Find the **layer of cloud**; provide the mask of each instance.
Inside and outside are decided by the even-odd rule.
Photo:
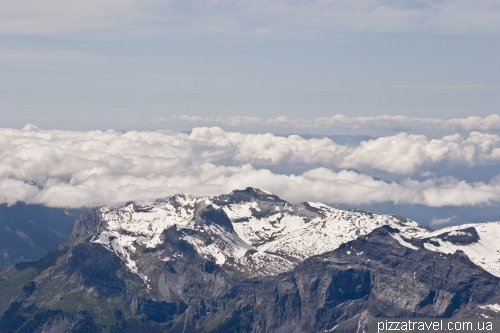
[[[108,0],[75,0],[70,2],[59,0],[47,0],[43,2],[28,0],[9,1],[1,0],[2,11],[0,15],[0,34],[50,34],[89,33],[98,36],[96,32],[106,31],[111,34],[124,36],[128,34],[144,35],[173,34],[226,34],[255,37],[322,34],[334,31],[347,32],[426,32],[449,33],[498,32],[500,28],[500,9],[496,0],[472,0],[442,1],[436,0],[412,1],[362,0],[358,1],[332,0],[297,1],[285,0],[270,1],[266,0],[243,1],[213,0],[163,0],[126,0],[122,1]]]
[[[27,125],[24,130],[0,129],[0,202],[12,204],[18,201],[61,207],[76,207],[94,204],[118,205],[126,201],[161,197],[181,192],[203,195],[215,195],[250,186],[269,190],[292,202],[317,201],[328,203],[343,203],[352,205],[390,201],[395,203],[420,204],[431,206],[456,206],[495,203],[500,201],[500,178],[495,178],[488,183],[468,183],[450,177],[417,181],[409,178],[399,183],[382,181],[365,174],[347,170],[335,170],[330,167],[357,164],[364,166],[370,164],[383,168],[417,169],[428,163],[467,163],[500,158],[498,152],[499,136],[476,133],[465,139],[456,135],[438,140],[427,140],[422,136],[398,135],[365,142],[358,147],[339,146],[328,139],[306,140],[298,136],[280,137],[269,134],[257,135],[225,132],[219,128],[196,128],[189,134],[170,132],[130,132],[100,131],[82,132],[38,130],[34,125]],[[304,163],[311,165],[311,169],[299,175],[278,174],[266,169],[265,165],[285,165],[289,163]],[[411,167],[410,159],[415,161]]]
[[[450,216],[452,217],[442,218],[436,218],[432,219],[431,224],[431,226],[439,226],[451,223],[456,219],[456,216]]]
[[[281,136],[270,134],[245,134],[237,132],[227,132],[217,127],[208,127],[194,128],[190,134],[160,131],[156,132],[86,132],[40,131],[33,125],[26,125],[23,131],[5,129],[0,132],[4,158],[20,157],[24,158],[31,146],[53,153],[56,148],[65,159],[65,171],[55,176],[60,177],[74,176],[74,169],[66,170],[70,162],[81,153],[95,164],[94,153],[101,158],[122,158],[129,155],[135,159],[154,159],[155,163],[163,162],[201,165],[208,162],[217,165],[237,165],[250,164],[258,168],[285,165],[303,165],[312,167],[325,167],[337,169],[376,170],[394,174],[429,173],[444,166],[453,166],[460,165],[471,166],[500,161],[500,136],[477,132],[473,132],[465,139],[458,134],[430,140],[423,135],[411,135],[404,133],[364,141],[356,146],[339,145],[328,138],[316,139],[305,139],[297,135]],[[36,154],[29,161],[34,169],[12,167],[9,172],[0,175],[19,177],[23,171],[30,180],[35,178],[35,172],[46,166],[42,163],[34,165]],[[60,155],[51,156],[43,155],[53,160]],[[53,139],[47,141],[47,134]],[[3,169],[5,171],[9,163],[6,163]],[[76,161],[75,168],[80,164]]]
[[[179,122],[189,123],[195,125],[221,125],[235,127],[278,127],[294,129],[351,129],[355,130],[360,129],[373,129],[389,131],[436,130],[443,131],[487,131],[496,132],[500,131],[500,115],[495,114],[485,117],[472,116],[464,118],[443,119],[433,118],[418,118],[399,115],[395,116],[384,115],[380,116],[356,117],[349,117],[338,114],[330,117],[321,117],[309,119],[297,118],[288,118],[284,116],[268,119],[257,117],[240,116],[224,117],[206,117],[183,115],[178,115],[170,117],[162,117],[152,118],[151,121],[164,123]]]

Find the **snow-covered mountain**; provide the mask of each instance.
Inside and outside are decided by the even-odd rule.
[[[498,317],[500,300],[499,238],[500,222],[466,225],[433,231],[404,218],[361,211],[342,211],[314,202],[293,205],[266,191],[249,188],[216,197],[199,197],[179,195],[149,202],[131,203],[119,208],[97,207],[88,209],[78,218],[69,241],[38,261],[16,265],[0,273],[0,332],[65,332],[212,332],[277,333],[352,332],[365,326],[369,318]]]
[[[103,245],[117,254],[131,270],[148,280],[140,268],[142,250],[148,249],[152,251],[162,244],[165,230],[174,227],[182,234],[182,239],[194,246],[198,253],[219,265],[232,265],[244,273],[257,276],[272,275],[290,270],[306,258],[335,250],[342,244],[367,234],[380,226],[387,225],[400,231],[395,237],[401,245],[415,249],[422,247],[436,252],[453,253],[457,250],[463,250],[472,261],[494,275],[500,276],[500,245],[497,239],[500,235],[500,223],[469,225],[448,228],[433,232],[413,221],[397,216],[383,215],[362,211],[349,211],[339,210],[317,202],[309,202],[293,205],[264,190],[249,188],[216,197],[198,197],[180,194],[159,200],[140,203],[131,203],[119,208],[104,207],[100,209],[102,222],[100,230],[92,241]],[[167,261],[172,259],[157,252],[157,260]]]
[[[490,273],[496,276],[500,277],[500,222],[467,224],[445,228],[432,232],[424,232],[416,237],[424,242],[421,244],[428,250],[449,254],[459,251],[463,251],[469,258],[474,263]]]

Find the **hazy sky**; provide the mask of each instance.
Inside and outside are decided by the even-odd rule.
[[[349,1],[333,0],[300,1],[152,0],[140,1],[90,0],[0,1],[0,127],[21,127],[28,122],[46,128],[75,129],[154,129],[172,127],[171,122],[154,122],[175,115],[211,117],[252,116],[268,119],[281,116],[306,119],[342,114],[350,117],[388,115],[445,119],[498,114],[500,102],[500,5],[497,0],[444,0],[398,1],[370,0]]]
[[[389,212],[419,207],[417,217],[434,224],[460,223],[499,217],[500,201],[500,1],[496,0],[161,0],[0,0],[0,203],[24,202],[70,207],[101,203],[118,205],[126,201],[160,197],[175,193],[218,194],[249,186],[264,188],[294,202],[310,200],[351,207],[386,206]],[[363,134],[375,137],[352,138],[282,135],[292,133],[339,134]]]

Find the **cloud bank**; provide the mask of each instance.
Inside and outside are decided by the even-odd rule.
[[[355,147],[338,145],[328,139],[304,139],[298,136],[281,137],[270,134],[245,134],[234,132],[226,132],[219,128],[196,128],[189,134],[170,132],[129,132],[101,131],[81,132],[40,130],[32,125],[27,125],[24,130],[0,129],[0,202],[12,204],[21,201],[59,207],[78,207],[95,204],[119,205],[127,201],[161,197],[185,191],[198,195],[215,195],[250,186],[266,189],[292,202],[317,201],[328,203],[343,203],[352,205],[390,201],[397,203],[420,204],[437,207],[450,205],[455,206],[495,203],[500,201],[500,178],[495,178],[488,183],[469,183],[449,177],[419,181],[408,178],[400,183],[383,181],[345,168],[373,168],[395,173],[406,173],[426,170],[446,164],[472,164],[500,160],[500,136],[473,132],[467,139],[456,135],[428,141],[424,136],[403,134],[371,140]],[[299,175],[289,175],[270,172],[265,166],[290,164],[299,163],[309,165],[311,169]]]
[[[130,34],[155,36],[167,34],[199,35],[215,34],[219,35],[223,34],[241,37],[259,37],[301,35],[319,35],[330,32],[403,32],[448,33],[458,34],[480,32],[498,32],[500,28],[500,9],[496,0],[472,0],[442,1],[436,0],[412,1],[360,0],[356,1],[336,0],[274,0],[235,1],[221,0],[170,0],[166,1],[150,0],[126,0],[122,1],[110,0],[75,0],[70,2],[61,0],[47,0],[43,2],[31,0],[19,0],[15,1],[1,0],[0,27],[0,34],[60,34],[64,35],[77,33],[101,37],[103,31],[110,35],[130,36]]]
[[[372,129],[390,131],[439,130],[440,131],[475,131],[500,132],[500,115],[495,114],[485,117],[472,116],[465,118],[442,119],[434,118],[418,118],[399,115],[395,116],[384,115],[380,116],[356,117],[349,117],[339,114],[329,117],[321,117],[309,119],[297,118],[288,118],[284,116],[268,119],[257,117],[240,116],[224,117],[206,117],[183,115],[178,115],[170,117],[162,117],[152,118],[151,121],[163,123],[180,122],[189,123],[195,125],[222,125],[232,127],[276,127],[296,129]]]

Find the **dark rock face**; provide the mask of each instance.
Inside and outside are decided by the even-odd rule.
[[[95,214],[91,210],[77,222],[72,239],[68,244],[41,261],[12,268],[0,274],[0,332],[278,332],[319,332],[335,328],[334,332],[355,332],[371,317],[429,317],[480,316],[479,306],[498,299],[499,279],[475,265],[462,252],[446,255],[422,249],[414,250],[402,245],[393,237],[399,230],[388,227],[382,227],[365,236],[343,245],[335,251],[306,259],[291,272],[260,278],[250,278],[241,274],[228,263],[220,267],[213,262],[203,259],[189,243],[181,239],[182,235],[175,226],[165,230],[163,244],[153,250],[139,251],[148,276],[140,276],[131,272],[114,253],[89,241],[99,222]],[[26,281],[13,288],[13,281]],[[169,260],[158,260],[158,252]]]
[[[231,194],[227,195],[222,195],[214,198],[213,202],[218,205],[224,206],[229,203],[245,203],[254,201],[258,203],[259,210],[252,208],[252,215],[257,218],[267,217],[275,213],[275,207],[279,206],[282,207],[288,204],[288,203],[277,196],[272,194],[267,193],[260,190],[249,187],[244,190],[234,190]]]
[[[201,217],[201,223],[210,224],[215,224],[219,225],[223,227],[229,231],[234,231],[231,221],[223,210],[219,209],[216,209],[211,206],[205,208],[201,214],[200,219]]]
[[[150,299],[139,299],[137,309],[137,315],[145,315],[147,319],[157,323],[164,323],[170,321],[174,319],[174,315],[179,315],[185,312],[187,307],[185,303],[181,302],[180,304],[173,302],[168,302],[162,301],[158,302]]]
[[[470,228],[464,229],[457,233],[447,232],[439,235],[436,237],[446,241],[448,241],[454,244],[459,245],[466,245],[478,242],[480,238],[475,228],[471,226]]]
[[[370,270],[362,270],[350,268],[343,271],[339,271],[331,281],[325,293],[325,302],[332,306],[340,304],[344,301],[360,299],[369,294],[371,291]]]
[[[215,204],[216,203],[226,202],[235,203],[250,202],[254,200],[261,201],[266,201],[274,203],[284,203],[286,202],[274,194],[270,194],[260,190],[248,187],[244,190],[234,190],[231,194],[227,195],[222,195],[216,198]]]
[[[66,265],[68,274],[78,274],[81,278],[84,285],[89,288],[94,287],[102,297],[109,297],[118,295],[125,287],[123,280],[119,278],[117,274],[123,265],[122,261],[117,257],[109,254],[108,250],[101,246],[89,244],[79,244],[72,249],[71,254]]]
[[[98,208],[86,209],[78,219],[73,228],[70,239],[74,241],[82,237],[86,242],[87,241],[94,236],[97,232],[99,228],[99,222],[100,220]]]

